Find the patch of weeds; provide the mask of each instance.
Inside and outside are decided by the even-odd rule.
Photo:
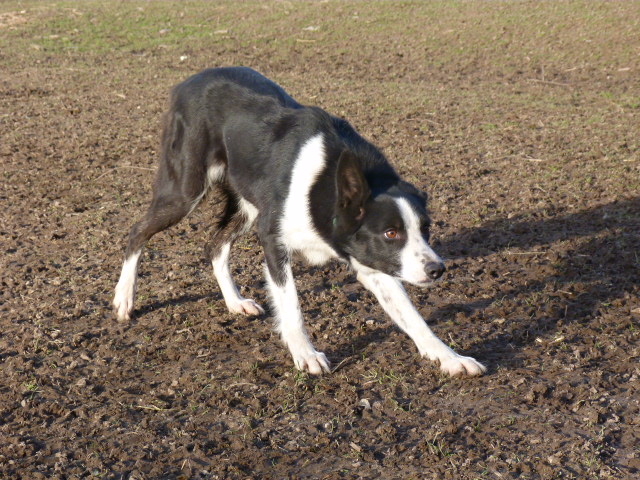
[[[297,369],[295,369],[294,374],[294,384],[297,386],[306,386],[307,383],[309,379],[309,375],[306,371],[302,371]]]
[[[252,418],[255,425],[259,425],[258,424],[262,419],[266,418],[268,412],[265,408],[261,408],[255,411],[255,413],[249,418]]]
[[[503,296],[494,300],[493,303],[496,307],[501,307],[504,305],[505,301],[507,298],[506,294],[505,296]]]
[[[394,405],[394,411],[400,410],[409,413],[411,412],[413,402],[410,400],[403,400],[399,401],[393,398],[391,400]]]
[[[364,454],[361,448],[354,443],[352,442],[354,444],[350,445],[351,449],[349,452],[345,454],[345,458],[347,458],[351,459],[355,461],[358,461],[363,459]]]
[[[33,394],[37,393],[40,391],[40,387],[37,382],[37,381],[34,377],[32,380],[24,382],[23,384],[23,388],[24,388],[26,393],[27,392]]]
[[[363,378],[368,381],[365,383],[377,383],[383,385],[389,384],[394,386],[403,381],[404,377],[396,373],[392,370],[385,371],[381,369],[370,369],[367,373],[363,374]]]
[[[593,471],[600,470],[602,464],[599,452],[595,451],[596,452],[588,452],[585,459],[583,461],[583,465],[589,470],[595,470]]]
[[[502,428],[509,427],[515,425],[517,418],[515,415],[511,415],[509,416],[508,416],[505,422],[499,425],[498,424],[498,428]]]
[[[279,414],[285,415],[283,414],[289,413],[295,410],[296,406],[296,402],[295,401],[290,403],[288,400],[284,400],[282,404],[282,405],[279,406],[275,416]]]
[[[436,455],[441,458],[450,457],[454,455],[454,452],[451,450],[443,439],[439,438],[441,432],[437,432],[433,439],[427,442],[427,447],[432,454]]]
[[[474,478],[473,480],[485,480],[487,479],[490,472],[488,468],[487,470],[486,468],[478,474],[480,476]]]
[[[249,431],[252,432],[257,427],[257,423],[254,418],[254,417],[249,416],[245,416],[242,421]]]
[[[249,370],[251,374],[255,376],[258,372],[260,369],[260,362],[256,360],[256,361],[251,364]]]
[[[486,417],[480,417],[478,419],[473,427],[473,428],[475,432],[479,432],[482,430],[482,426],[485,421],[486,421]]]

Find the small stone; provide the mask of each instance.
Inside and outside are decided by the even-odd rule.
[[[561,456],[560,454],[555,454],[548,457],[547,460],[550,465],[558,465],[560,464]]]

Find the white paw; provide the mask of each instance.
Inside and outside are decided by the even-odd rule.
[[[440,369],[451,376],[463,375],[474,376],[482,375],[486,371],[486,367],[471,357],[457,355],[454,357],[442,360],[441,359]]]
[[[323,372],[330,373],[330,363],[324,353],[315,351],[306,355],[294,356],[294,363],[299,370],[306,371],[314,375],[321,375]]]
[[[116,286],[114,298],[112,303],[114,312],[119,321],[129,320],[134,307],[134,303],[137,287],[137,268],[141,252],[140,250],[131,255],[124,261],[119,280]]]
[[[129,321],[134,307],[135,291],[135,286],[129,287],[128,285],[124,288],[117,286],[114,298],[112,303],[114,312],[119,322],[120,321]]]
[[[235,313],[250,316],[258,316],[264,314],[264,309],[252,299],[242,299],[232,304],[230,303],[227,304],[228,309],[231,313]]]

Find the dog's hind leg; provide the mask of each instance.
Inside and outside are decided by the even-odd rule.
[[[169,126],[163,137],[163,152],[159,168],[151,204],[143,219],[132,226],[130,233],[124,261],[112,304],[117,318],[121,321],[129,319],[134,307],[134,303],[137,286],[137,271],[143,247],[153,235],[174,225],[191,212],[203,197],[212,181],[224,176],[224,167],[215,165],[206,169],[204,160],[207,150],[206,142],[199,141],[196,133],[191,139],[185,138],[178,146],[174,143],[176,127]],[[177,124],[181,120],[173,118]]]
[[[253,300],[242,297],[232,278],[229,266],[229,256],[231,248],[236,239],[250,229],[258,213],[256,209],[244,199],[240,199],[224,185],[222,191],[223,199],[226,203],[222,219],[218,223],[215,231],[206,247],[206,253],[213,266],[214,274],[224,298],[227,307],[230,312],[256,316],[264,313],[263,308]]]
[[[131,230],[119,281],[116,287],[113,303],[114,311],[117,317],[121,321],[129,319],[134,306],[134,301],[137,288],[137,271],[143,247],[153,235],[177,223],[191,210],[192,202],[186,201],[179,196],[163,196],[154,198],[144,218],[133,226]]]

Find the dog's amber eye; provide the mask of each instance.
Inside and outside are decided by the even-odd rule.
[[[388,229],[384,234],[387,239],[394,239],[398,238],[398,231],[395,229]]]

